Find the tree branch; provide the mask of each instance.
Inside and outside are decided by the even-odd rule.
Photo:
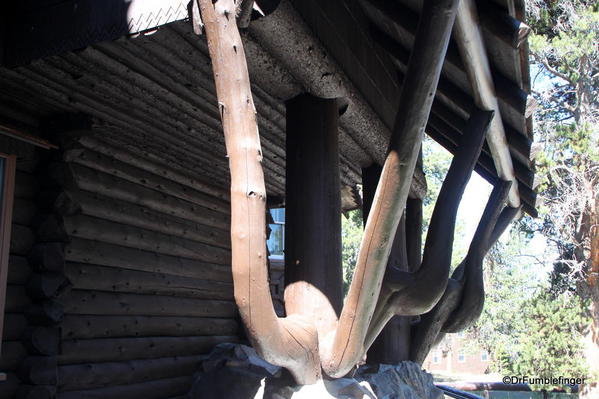
[[[358,261],[331,349],[326,353],[322,363],[324,371],[331,377],[342,377],[362,358],[364,351],[363,344],[378,298],[382,280],[397,227],[405,206],[424,132],[424,127],[428,118],[457,9],[458,0],[425,0],[413,47],[423,50],[412,53],[401,93],[398,110],[387,156],[362,241]]]
[[[231,176],[231,238],[232,266],[235,299],[250,340],[257,351],[265,360],[288,369],[299,383],[313,383],[321,376],[318,354],[318,343],[315,329],[299,317],[289,317],[280,321],[276,316],[270,294],[266,262],[265,221],[265,208],[266,196],[262,164],[262,154],[253,100],[243,45],[235,21],[236,5],[234,0],[199,0],[201,16],[204,23],[214,75],[219,109],[223,126]]]

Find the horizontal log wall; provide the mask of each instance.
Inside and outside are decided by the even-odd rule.
[[[18,155],[16,174],[9,261],[8,268],[6,302],[4,317],[4,326],[2,336],[2,352],[0,356],[0,372],[8,374],[6,381],[0,382],[0,398],[12,398],[19,389],[23,387],[24,381],[19,372],[22,365],[29,355],[30,350],[35,350],[29,346],[33,335],[32,328],[25,315],[32,303],[32,299],[28,295],[27,285],[33,272],[27,257],[35,241],[35,235],[32,225],[37,211],[36,198],[40,188],[35,173],[38,154],[33,146],[0,136],[0,147],[4,152]]]
[[[157,161],[110,145],[92,133],[83,135],[61,135],[62,153],[44,168],[40,200],[42,212],[37,215],[34,232],[37,239],[30,259],[42,273],[28,287],[30,295],[46,297],[46,303],[30,311],[38,323],[58,323],[60,348],[55,357],[57,398],[167,398],[181,396],[187,392],[193,373],[197,370],[199,355],[207,353],[218,343],[239,341],[240,331],[234,299],[230,264],[229,201],[228,192]]]

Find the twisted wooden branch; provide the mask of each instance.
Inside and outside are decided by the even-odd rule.
[[[395,315],[420,315],[429,311],[437,302],[445,291],[449,275],[456,215],[462,196],[481,151],[487,129],[493,116],[493,112],[478,110],[471,115],[462,138],[460,149],[454,157],[442,186],[432,215],[421,265],[415,273],[404,272],[391,268],[387,270],[375,312],[365,342],[365,348],[369,347],[387,322]]]

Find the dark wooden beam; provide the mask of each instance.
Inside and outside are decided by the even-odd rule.
[[[409,317],[404,317],[396,316],[390,320],[372,345],[367,354],[367,362],[370,364],[395,364],[408,359],[410,343],[410,334]],[[382,169],[379,165],[374,165],[362,169],[363,201],[363,220],[366,221],[368,217]],[[407,266],[407,260],[400,258],[407,257],[406,248],[405,220],[404,222],[404,228],[399,227],[394,240],[393,246],[390,253],[387,267],[396,267],[398,262]],[[418,199],[408,199],[408,204],[411,201],[422,201]]]
[[[306,93],[287,101],[286,180],[285,301],[288,314],[301,314],[313,319],[321,337],[332,330],[343,305],[341,255],[341,213],[337,101],[333,99],[321,99]]]
[[[83,48],[102,41],[114,40],[123,36],[151,30],[167,23],[188,18],[187,0],[164,0],[159,2],[110,0],[99,2],[91,0],[69,0],[58,2],[24,2],[14,3],[6,30],[4,59],[3,64],[11,66],[27,64],[33,60]]]
[[[460,130],[465,126],[466,120],[475,107],[474,101],[470,94],[466,93],[448,79],[441,75],[432,112],[444,118],[457,121],[458,125],[453,126]],[[373,26],[370,31],[374,39],[382,48],[386,50],[401,71],[397,72],[400,83],[404,78],[404,72],[411,52],[385,32]],[[524,164],[529,164],[531,140],[526,136],[504,123],[506,134],[511,155],[514,160]],[[508,97],[518,112],[525,113],[527,105],[527,94],[520,90],[516,92],[510,89],[510,84],[505,77],[493,75],[497,78],[496,85],[499,97],[507,101]],[[451,105],[451,109],[445,104]]]
[[[522,43],[526,40],[530,31],[530,27],[524,23],[509,15],[509,11],[501,7],[496,3],[492,1],[476,1],[481,22],[481,26],[491,34],[503,41],[510,46],[515,49],[519,48]]]
[[[381,0],[361,0],[361,2],[370,13],[375,13],[380,16],[391,26],[395,26],[413,38],[417,28],[417,23],[420,17],[419,14],[399,2],[393,2]],[[527,94],[510,79],[502,75],[497,70],[493,70],[493,80],[505,86],[501,90],[497,92],[498,97],[517,112],[524,115],[526,110],[526,100],[522,101],[522,98],[526,98]],[[454,42],[451,42],[447,52],[445,63],[464,74],[466,74],[465,69],[462,63],[457,47]]]

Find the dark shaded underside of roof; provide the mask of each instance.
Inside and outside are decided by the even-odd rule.
[[[0,68],[0,117],[35,133],[39,121],[56,113],[81,112],[92,116],[104,140],[150,156],[158,154],[166,161],[190,173],[201,174],[218,186],[228,186],[228,169],[207,48],[204,39],[193,35],[188,23],[182,21],[163,26],[154,34],[100,43],[78,51],[47,57],[17,68]],[[385,132],[356,124],[349,116],[342,116],[340,122],[340,142],[342,185],[350,187],[360,182],[361,168],[382,160],[395,112],[395,108],[412,45],[420,5],[418,1],[389,2],[380,0],[304,0],[291,3],[327,51],[325,55],[336,63],[385,126]],[[267,190],[270,196],[283,197],[285,188],[285,100],[303,91],[311,91],[284,64],[298,64],[307,69],[311,67],[312,47],[298,53],[298,59],[277,60],[270,46],[279,41],[283,46],[297,38],[291,37],[261,38],[260,25],[267,26],[269,17],[253,22],[244,38],[250,68],[263,148]],[[522,49],[512,48],[485,30],[485,40],[493,67],[493,73],[508,142],[526,211],[534,213],[533,173],[530,158],[531,131],[530,121],[525,118],[528,84],[528,63],[522,63]],[[462,129],[474,105],[470,86],[455,45],[451,43],[426,132],[451,152],[459,145]],[[495,181],[497,175],[488,147],[483,152],[477,170],[486,180]],[[496,4],[508,14],[516,12],[507,4]],[[331,76],[322,75],[322,79],[341,79],[331,70]]]

